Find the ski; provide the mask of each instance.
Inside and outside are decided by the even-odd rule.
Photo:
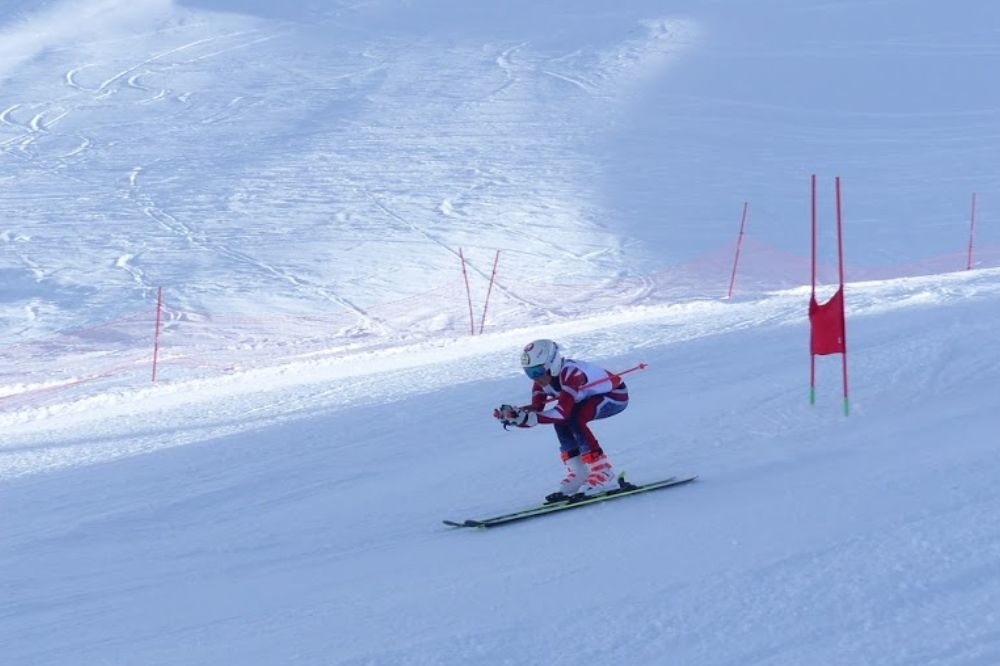
[[[443,520],[444,524],[453,527],[463,527],[486,528],[507,524],[562,511],[573,509],[636,494],[687,484],[699,477],[695,476],[681,478],[671,477],[660,481],[639,485],[635,485],[625,481],[623,474],[619,479],[620,488],[587,498],[562,500],[484,519],[470,519],[462,521]]]

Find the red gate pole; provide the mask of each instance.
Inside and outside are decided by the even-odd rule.
[[[840,178],[838,175],[835,180],[838,246],[839,268],[839,289],[843,294],[844,286],[844,267],[842,233],[842,220],[841,187]],[[842,344],[842,368],[843,382],[844,412],[845,416],[849,416],[849,404],[847,358],[846,325],[843,327]]]
[[[812,239],[811,256],[812,260],[811,265],[811,302],[815,302],[816,272],[816,251],[817,243],[816,239],[817,227],[816,176],[814,173],[811,177],[811,235]],[[815,354],[810,351],[810,404],[815,405]]]

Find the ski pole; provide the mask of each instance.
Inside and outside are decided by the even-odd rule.
[[[605,381],[611,381],[615,378],[619,378],[624,375],[634,372],[643,370],[649,366],[645,362],[641,362],[633,367],[616,373],[612,373],[605,377],[588,383],[578,389],[582,390],[593,387]],[[557,396],[546,396],[546,403],[556,399]]]
[[[606,381],[615,377],[619,378],[624,375],[634,372],[643,370],[648,367],[646,363],[640,362],[639,364],[633,367],[617,373],[612,373],[607,377],[585,384],[581,389],[589,388],[597,385],[602,382]]]

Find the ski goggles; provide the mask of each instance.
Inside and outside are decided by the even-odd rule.
[[[548,372],[543,364],[538,365],[524,367],[524,371],[527,376],[532,379],[538,379]]]

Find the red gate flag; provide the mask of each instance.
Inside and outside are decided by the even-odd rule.
[[[809,318],[811,326],[811,354],[816,355],[826,355],[840,353],[846,353],[845,338],[844,292],[842,285],[835,294],[827,303],[819,305],[814,294],[811,298],[809,306]]]
[[[820,305],[816,299],[817,246],[816,175],[811,178],[812,202],[812,290],[809,306],[809,317],[811,328],[810,353],[810,403],[815,405],[815,357],[819,355],[842,354],[842,366],[845,416],[849,414],[845,316],[844,305],[844,274],[840,177],[835,178],[837,241],[839,276],[839,288],[832,298],[825,304]]]

